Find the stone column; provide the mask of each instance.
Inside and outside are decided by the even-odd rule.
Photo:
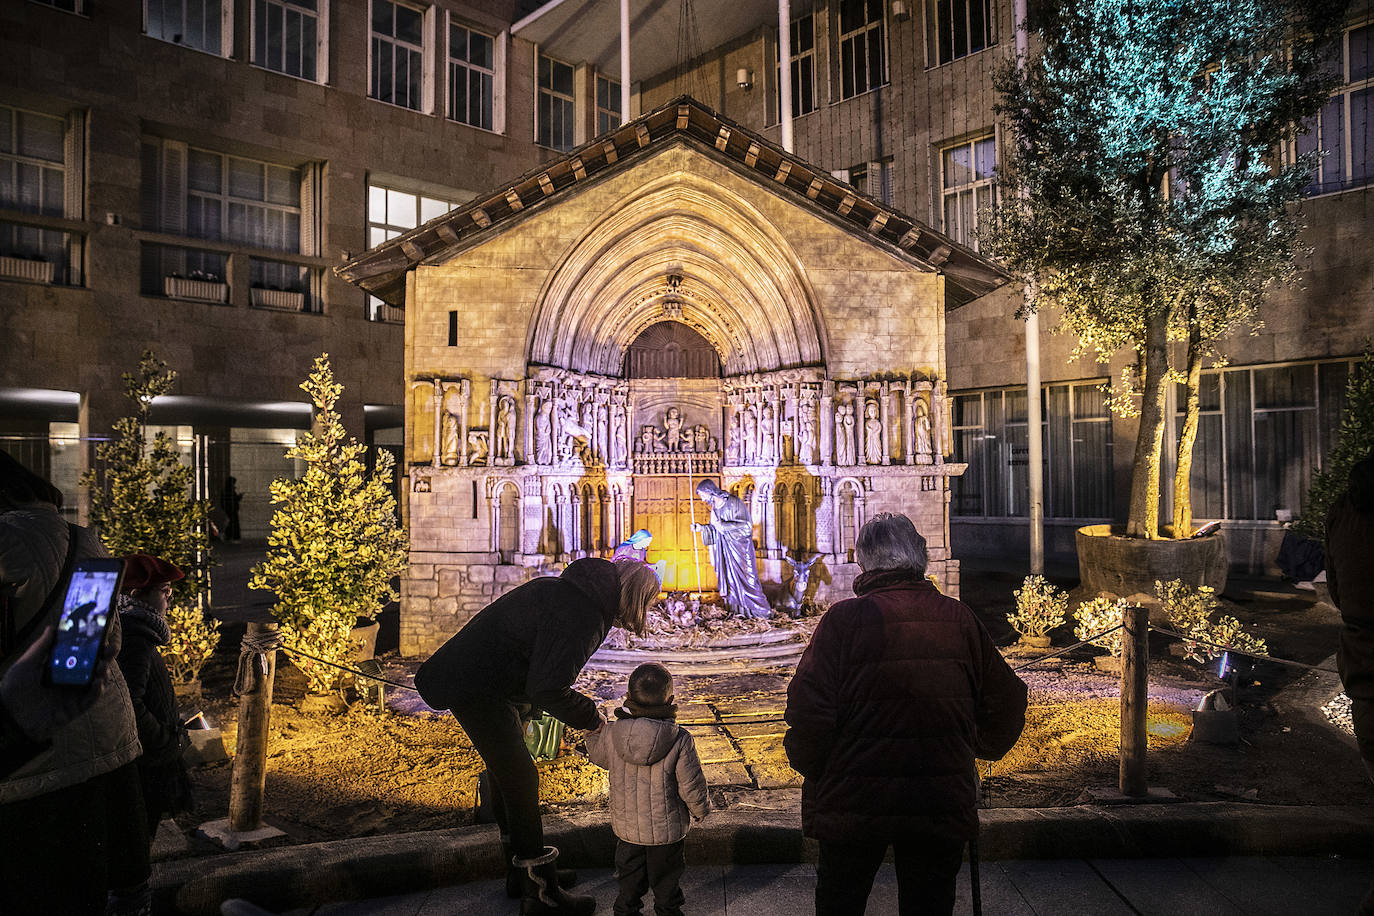
[[[103,440],[111,436],[115,421],[133,411],[131,404],[122,394],[122,386],[112,379],[110,384],[98,384],[81,392],[78,411],[78,422],[80,442],[79,470],[83,474],[97,468],[95,452],[97,439]],[[89,525],[91,504],[89,487],[79,487],[75,493],[64,493],[64,499],[75,502],[78,512],[78,524]],[[104,486],[104,479],[98,479],[98,485]]]
[[[833,481],[827,477],[822,477],[817,480],[820,492],[819,502],[814,513],[816,524],[816,552],[823,554],[834,554],[834,516]]]
[[[492,377],[489,381],[489,399],[487,412],[488,418],[487,426],[489,439],[488,444],[488,466],[495,466],[498,462],[496,456],[498,437],[497,423],[499,390],[498,380]]]
[[[834,389],[833,382],[827,380],[823,382],[818,421],[818,429],[820,448],[820,465],[825,466],[833,465],[835,412],[834,408]]]
[[[915,453],[913,383],[908,377],[903,383],[902,389],[903,403],[901,415],[904,429],[904,444],[906,463],[910,465],[915,463]]]
[[[528,380],[526,386],[525,402],[526,406],[523,420],[524,434],[524,445],[523,462],[529,464],[534,463],[534,435],[535,407],[536,397]]]
[[[866,439],[867,441],[866,421],[867,391],[865,382],[858,383],[854,404],[856,444],[855,465],[867,465],[867,460]]]
[[[892,451],[890,439],[891,435],[890,418],[890,393],[889,384],[885,379],[880,386],[879,398],[880,416],[882,427],[882,464],[888,466],[891,462],[891,455]]]

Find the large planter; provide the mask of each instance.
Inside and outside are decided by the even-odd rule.
[[[1181,580],[1191,586],[1211,586],[1219,595],[1225,587],[1229,564],[1228,546],[1224,533],[1220,531],[1196,538],[1154,540],[1125,537],[1107,525],[1094,525],[1077,529],[1076,542],[1081,582],[1091,594],[1109,594],[1124,598],[1138,594],[1155,595],[1155,581]]]
[[[55,273],[55,263],[51,261],[4,256],[0,256],[0,276],[48,284],[52,283]]]
[[[169,276],[164,278],[164,293],[168,298],[211,302],[222,304],[228,302],[228,285],[223,282]]]

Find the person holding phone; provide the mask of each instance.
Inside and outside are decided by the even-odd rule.
[[[122,639],[118,621],[113,620],[86,687],[61,686],[45,680],[67,583],[66,569],[78,559],[109,556],[91,531],[65,522],[60,515],[62,492],[0,450],[0,825],[0,911],[9,916],[104,913],[110,882],[132,883],[148,873],[146,828],[135,760],[141,751],[127,687],[113,657]],[[120,848],[135,850],[132,861],[113,858]]]
[[[157,648],[171,640],[166,615],[171,603],[172,584],[186,577],[177,566],[147,553],[126,555],[124,577],[118,601],[118,611],[123,630],[123,642],[117,660],[128,686],[143,752],[137,760],[150,837],[155,834],[162,816],[188,809],[191,783],[180,756],[189,742],[166,665]]]

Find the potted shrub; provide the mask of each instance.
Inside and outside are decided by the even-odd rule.
[[[271,502],[278,507],[272,517],[267,558],[252,570],[251,587],[273,591],[278,598],[272,614],[280,621],[283,646],[309,682],[303,708],[342,709],[342,690],[354,680],[352,676],[330,664],[354,668],[360,647],[355,630],[361,618],[372,618],[388,602],[396,599],[390,583],[406,566],[407,537],[399,523],[390,481],[393,458],[381,449],[374,469],[369,475],[364,462],[366,447],[347,435],[335,408],[343,387],[334,381],[327,353],[320,356],[302,387],[316,408],[313,426],[285,455],[305,465],[300,479],[277,478],[271,485]]]
[[[154,398],[171,392],[176,374],[151,351],[144,351],[137,372],[124,374],[122,379],[133,413],[115,422],[111,439],[96,448],[97,459],[104,464],[103,487],[93,471],[85,473],[80,482],[90,490],[90,518],[106,548],[115,556],[146,552],[177,565],[187,576],[173,585],[172,605],[167,614],[171,640],[160,649],[179,695],[199,695],[199,672],[216,647],[220,633],[204,616],[205,591],[209,581],[207,542],[209,503],[192,498],[193,469],[182,463],[176,443],[165,432],[148,439],[148,412]]]
[[[1215,586],[1227,554],[1219,533],[1188,541],[1193,532],[1189,487],[1202,367],[1217,355],[1215,342],[1230,331],[1255,327],[1258,305],[1269,286],[1294,279],[1300,217],[1297,207],[1317,155],[1279,166],[1270,153],[1320,110],[1338,77],[1321,68],[1327,46],[1342,26],[1343,4],[1334,0],[1272,0],[1239,6],[1219,0],[1174,0],[1135,6],[1121,0],[1086,0],[1082,4],[1038,4],[1032,22],[1041,50],[1020,68],[1013,62],[998,75],[999,109],[1013,131],[999,180],[1008,190],[981,237],[985,249],[1028,284],[1028,310],[1053,305],[1085,351],[1105,362],[1120,352],[1134,358],[1109,402],[1116,413],[1139,418],[1126,525],[1083,529],[1077,539],[1081,572],[1088,587],[1125,595],[1144,592],[1167,571]],[[1177,381],[1187,388],[1173,490],[1174,526],[1162,528],[1159,513],[1167,386]],[[1179,362],[1170,364],[1170,341],[1178,342]],[[1155,557],[1160,542],[1176,545],[1163,557]]]
[[[1014,590],[1015,610],[1007,616],[1008,623],[1020,634],[1022,644],[1031,648],[1048,648],[1051,643],[1050,631],[1065,622],[1068,602],[1067,595],[1040,576],[1026,576],[1021,589]]]

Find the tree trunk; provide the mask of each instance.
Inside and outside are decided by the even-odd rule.
[[[1168,381],[1167,360],[1167,309],[1147,316],[1139,429],[1133,461],[1133,470],[1126,533],[1128,537],[1157,539],[1159,535],[1159,508],[1161,457],[1164,428],[1164,404]]]
[[[1190,327],[1187,358],[1186,401],[1185,416],[1177,447],[1177,459],[1173,491],[1173,532],[1175,538],[1186,538],[1192,534],[1191,483],[1191,467],[1199,420],[1200,382],[1203,357],[1203,347],[1199,330],[1195,325]]]

